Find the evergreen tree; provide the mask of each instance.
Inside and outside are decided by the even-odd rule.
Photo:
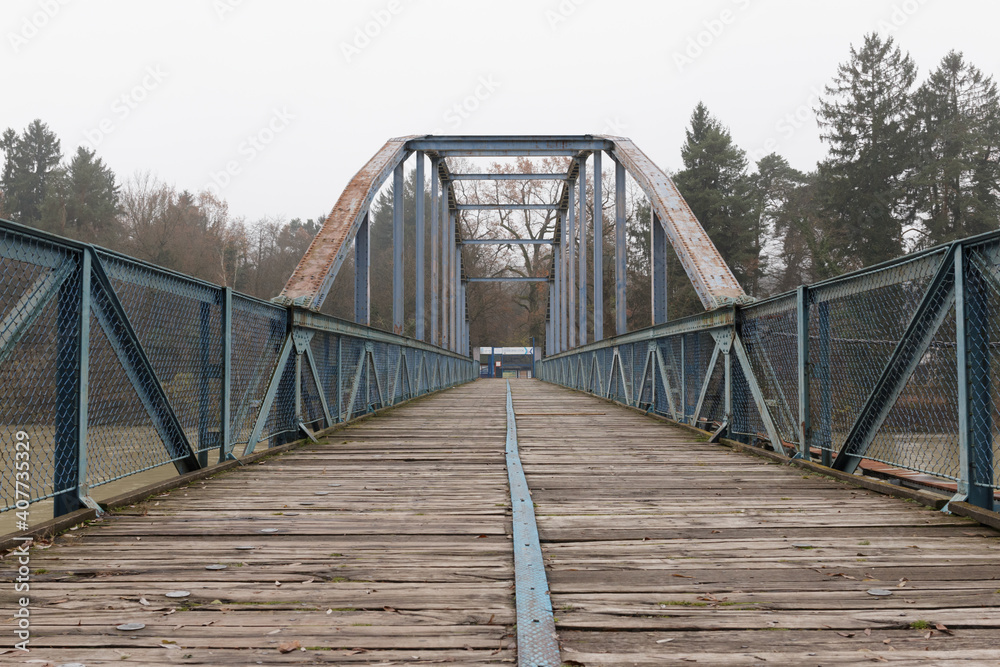
[[[66,169],[54,170],[44,206],[41,227],[81,240],[108,245],[120,236],[120,225],[117,219],[119,196],[115,175],[93,151],[80,146]]]
[[[938,67],[916,93],[915,129],[919,138],[920,164],[915,179],[913,201],[916,215],[921,218],[926,229],[926,245],[932,245],[996,229],[1000,220],[1000,107],[996,83],[964,59],[961,53],[953,51],[946,55]]]
[[[23,224],[37,226],[41,220],[43,206],[53,180],[59,176],[57,171],[61,157],[60,141],[47,125],[36,118],[19,137],[12,129],[6,130],[0,139],[0,149],[4,151],[5,160],[0,187],[3,193],[1,213]]]
[[[903,54],[890,37],[883,40],[878,34],[868,34],[859,50],[852,46],[849,60],[840,66],[817,111],[823,139],[830,145],[829,157],[819,165],[821,203],[825,213],[846,231],[847,252],[852,264],[841,268],[848,269],[869,265],[895,257],[903,252],[902,231],[906,220],[905,200],[914,165],[914,143],[909,121],[913,107],[911,91],[917,69],[908,54]]]
[[[747,173],[746,153],[734,143],[728,129],[710,114],[704,104],[699,103],[692,114],[690,127],[686,132],[686,141],[681,151],[684,169],[677,173],[674,180],[684,198],[745,290],[756,284],[761,272],[760,257],[760,241],[757,231],[754,194],[751,180]],[[671,303],[671,317],[698,311],[686,303],[676,305]],[[681,275],[670,276],[670,281],[688,280]]]

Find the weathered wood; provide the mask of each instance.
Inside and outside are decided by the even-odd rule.
[[[512,558],[504,451],[504,388],[503,381],[483,381],[418,401],[328,434],[319,445],[302,447],[121,506],[116,513],[32,550],[32,653],[0,655],[0,662],[169,665],[489,663],[515,660]],[[997,664],[1000,658],[994,637],[1000,624],[1000,535],[991,528],[917,504],[837,482],[820,473],[700,441],[698,436],[604,401],[534,381],[512,381],[521,458],[532,492],[565,663],[592,665],[846,665],[886,661],[904,664]],[[127,634],[114,628],[123,622],[144,622],[144,630]],[[5,609],[14,600],[10,587],[0,593]],[[191,594],[178,600],[164,594],[180,588]],[[869,595],[875,588],[891,590],[888,598]]]
[[[993,635],[1000,624],[1000,536],[991,529],[908,502],[842,484],[820,474],[699,441],[689,432],[574,391],[533,382],[512,381],[522,461],[533,495],[564,659],[587,665],[659,665],[696,663],[714,665],[844,665],[886,660],[908,664],[996,664],[1000,658]],[[869,589],[890,589],[893,594],[883,599],[867,594]],[[554,413],[606,413],[572,417]]]
[[[93,664],[201,664],[205,665],[391,663],[426,660],[471,663],[510,662],[514,654],[512,568],[504,447],[506,427],[504,385],[482,383],[447,391],[331,433],[318,445],[301,447],[253,465],[231,467],[227,472],[121,506],[119,512],[32,551],[31,653],[0,655],[0,663],[31,660]],[[128,622],[145,623],[143,630],[122,633],[115,627]],[[13,608],[10,586],[0,592],[4,608]],[[180,600],[165,595],[176,589],[191,593]]]

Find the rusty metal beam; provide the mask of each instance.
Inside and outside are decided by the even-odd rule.
[[[340,196],[330,215],[312,242],[279,296],[273,301],[287,305],[296,305],[319,311],[341,266],[347,257],[351,243],[381,184],[393,170],[407,156],[406,142],[416,136],[409,136],[389,140],[353,178]]]
[[[670,178],[661,170],[629,139],[609,136],[597,136],[612,143],[611,155],[624,165],[646,194],[699,297],[704,307],[708,310],[735,303],[748,303],[755,300],[746,294]]]

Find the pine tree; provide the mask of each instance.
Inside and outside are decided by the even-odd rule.
[[[0,148],[4,152],[5,160],[0,187],[3,193],[2,206],[3,214],[23,224],[37,226],[41,220],[43,206],[53,181],[58,175],[58,168],[61,157],[60,141],[47,125],[36,118],[19,137],[12,129],[7,129],[0,140]]]
[[[80,146],[67,168],[54,170],[42,213],[41,227],[82,240],[106,245],[114,243],[120,236],[121,225],[117,219],[119,196],[115,175],[93,151]]]
[[[840,66],[817,111],[823,139],[830,145],[829,157],[820,164],[820,201],[825,213],[846,231],[847,251],[853,265],[842,267],[846,269],[869,265],[895,257],[903,251],[902,232],[906,221],[905,202],[915,159],[914,143],[909,125],[913,107],[911,91],[916,75],[916,68],[911,58],[894,45],[893,39],[868,34],[859,50],[852,46],[849,60]]]
[[[961,53],[953,51],[946,55],[938,67],[916,93],[915,127],[920,140],[920,165],[915,178],[913,197],[914,209],[926,228],[926,245],[933,245],[997,228],[1000,217],[1000,105],[996,83],[964,59]]]
[[[740,283],[747,289],[756,283],[760,276],[760,240],[757,234],[754,194],[751,180],[747,173],[746,153],[734,143],[728,129],[710,114],[704,104],[699,103],[692,114],[690,127],[686,132],[686,141],[681,151],[684,167],[675,177],[676,184],[693,212],[714,243]],[[693,309],[689,304],[671,304],[672,316],[680,316]],[[670,275],[671,283],[684,277]]]

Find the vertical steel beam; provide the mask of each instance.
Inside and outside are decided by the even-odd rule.
[[[554,314],[555,286],[554,279],[550,279],[548,283],[548,297],[546,324],[546,339],[545,348],[546,356],[551,356],[555,353],[554,348],[553,318]]]
[[[797,288],[797,343],[798,401],[798,415],[799,455],[808,461],[810,457],[809,437],[810,429],[809,380],[808,366],[809,352],[809,308],[807,287],[803,285]]]
[[[79,358],[78,385],[76,395],[78,401],[76,434],[77,438],[77,494],[81,507],[89,496],[89,488],[87,467],[88,459],[87,447],[88,443],[89,409],[89,383],[91,300],[91,275],[92,249],[88,248],[83,251],[81,282],[81,300],[79,326]]]
[[[424,214],[425,204],[424,153],[416,150],[415,197],[415,295],[415,337],[419,340],[425,340],[425,321],[424,292],[425,238],[424,233],[425,227]]]
[[[440,255],[438,239],[439,231],[439,208],[441,203],[439,197],[438,158],[431,158],[431,228],[430,232],[431,246],[430,260],[431,268],[431,287],[430,324],[429,341],[433,344],[440,344],[439,331],[439,284],[440,276],[439,259]]]
[[[993,461],[992,413],[994,400],[991,394],[989,334],[987,328],[989,320],[984,314],[989,307],[988,298],[981,280],[966,280],[971,271],[975,271],[974,265],[967,267],[966,247],[962,244],[955,253],[956,327],[959,415],[960,471],[959,494],[965,494],[969,503],[990,510],[994,508],[992,483]]]
[[[680,334],[680,375],[681,421],[686,423],[688,412],[687,381],[686,355],[685,344],[686,334]]]
[[[223,291],[222,318],[221,324],[222,342],[222,376],[220,412],[221,430],[219,462],[227,460],[230,456],[232,445],[231,418],[232,347],[232,331],[233,327],[232,306],[232,291],[231,287],[224,287]]]
[[[586,157],[579,158],[579,185],[578,200],[579,210],[577,222],[577,227],[579,231],[578,268],[578,306],[579,310],[578,331],[578,341],[581,346],[588,343],[587,324],[587,257],[586,194]]]
[[[575,250],[576,227],[575,220],[576,216],[574,196],[575,190],[573,182],[569,182],[567,186],[568,204],[566,216],[567,226],[567,238],[568,242],[565,253],[566,264],[567,302],[568,349],[576,347],[577,343],[576,328],[577,330],[576,287],[575,275],[576,271]]]
[[[456,234],[457,214],[453,214],[450,229],[450,251],[452,255],[451,268],[452,278],[450,308],[450,324],[452,345],[451,349],[457,352],[460,335],[458,324],[458,302],[460,295],[459,291],[461,279],[461,255],[460,250],[456,243]]]
[[[616,335],[622,335],[627,333],[627,315],[626,286],[627,270],[626,195],[625,191],[626,181],[626,175],[625,166],[620,162],[616,161],[615,178],[615,209],[616,213],[615,224],[615,275],[616,289],[615,293],[616,313]]]
[[[441,335],[440,346],[446,348],[450,346],[450,321],[449,312],[451,276],[451,262],[452,256],[449,246],[449,225],[451,221],[451,213],[448,205],[447,186],[443,184],[441,207],[441,224],[440,233],[442,273],[441,278]]]
[[[199,364],[200,368],[198,394],[198,439],[196,452],[200,466],[204,467],[208,466],[208,454],[209,442],[213,437],[210,427],[213,409],[209,406],[212,403],[210,389],[212,377],[217,367],[212,363],[211,354],[211,342],[214,337],[211,325],[211,305],[204,301],[199,304]]]
[[[394,170],[393,181],[393,305],[392,309],[393,319],[393,332],[398,335],[402,335],[404,327],[404,268],[403,264],[404,236],[404,164],[401,160]]]
[[[603,203],[602,188],[602,151],[595,151],[593,162],[594,175],[593,196],[593,260],[594,282],[593,330],[595,342],[603,340],[603,214],[602,207]]]
[[[355,312],[355,321],[365,326],[370,326],[370,213],[366,213],[355,237],[355,292],[354,296]]]
[[[818,335],[818,363],[814,370],[819,379],[820,385],[820,421],[819,446],[821,450],[821,464],[828,466],[832,466],[832,395],[831,352],[831,338],[829,310],[830,306],[828,300],[817,303],[818,319],[817,323]]]
[[[554,282],[554,286],[553,315],[552,320],[553,324],[554,352],[557,354],[564,349],[562,345],[562,333],[563,327],[561,319],[561,315],[563,310],[562,303],[562,286],[563,264],[562,255],[561,232],[560,236],[556,239],[557,243],[553,247],[554,258],[553,262]],[[559,221],[561,227],[561,217]]]
[[[666,234],[656,211],[651,211],[651,236],[650,240],[651,252],[651,278],[652,324],[656,325],[666,322],[668,318],[667,287],[667,257],[668,243]]]
[[[568,258],[569,248],[566,219],[566,215],[563,211],[560,215],[560,256],[562,263],[560,278],[560,346],[561,350],[569,350],[568,295],[569,291],[567,270],[569,262]]]

